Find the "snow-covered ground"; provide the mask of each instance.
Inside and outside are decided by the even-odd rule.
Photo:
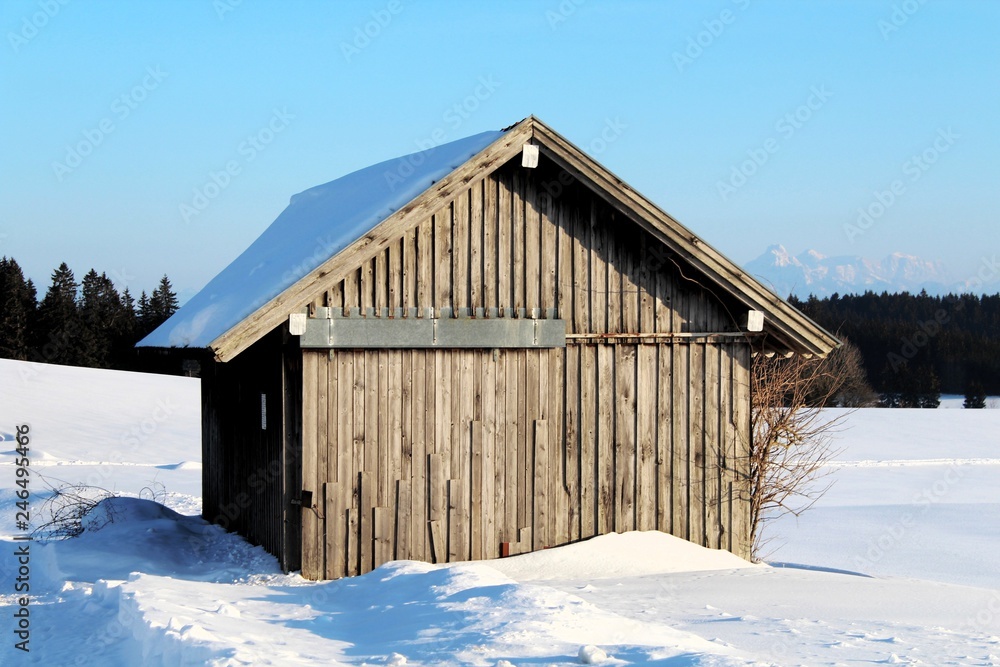
[[[198,519],[200,485],[198,383],[193,380],[66,368],[0,361],[0,503],[0,664],[87,665],[434,665],[645,664],[668,665],[839,665],[885,663],[932,665],[1000,665],[1000,410],[863,410],[849,415],[836,443],[840,452],[829,468],[834,485],[811,512],[771,523],[770,565],[753,565],[724,552],[706,550],[657,532],[610,535],[574,545],[505,560],[440,567],[416,562],[392,563],[362,577],[318,584],[280,573],[273,557]],[[19,605],[17,552],[15,434],[17,424],[30,424],[32,510],[37,513],[49,492],[45,484],[90,483],[127,497],[101,503],[85,521],[81,538],[30,546],[30,654],[15,649]]]

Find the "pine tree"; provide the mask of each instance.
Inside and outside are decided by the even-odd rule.
[[[963,407],[967,409],[982,409],[986,407],[986,393],[981,382],[975,381],[971,381],[966,389]]]
[[[79,364],[91,367],[105,368],[111,365],[113,348],[122,335],[126,317],[125,310],[120,297],[110,278],[104,273],[99,275],[92,269],[84,278],[82,284],[82,294],[79,307],[81,319],[81,338]]]
[[[33,349],[29,358],[34,361],[74,365],[78,363],[81,331],[77,301],[78,283],[66,263],[62,263],[52,274],[52,282],[37,310],[36,324],[33,335]]]
[[[31,280],[25,280],[22,269],[13,258],[3,257],[0,261],[0,357],[27,361],[30,351],[30,329],[34,319],[37,306],[35,289]]]
[[[178,301],[168,277],[164,274],[157,288],[152,292],[151,303],[154,313],[159,320],[158,324],[172,316],[178,307]]]

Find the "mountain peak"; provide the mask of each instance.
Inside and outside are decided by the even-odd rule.
[[[796,256],[791,255],[782,244],[768,246],[764,253],[744,266],[745,270],[771,287],[783,298],[791,294],[803,298],[813,294],[821,298],[836,293],[861,293],[868,290],[879,292],[918,292],[924,288],[930,293],[943,293],[949,281],[946,269],[940,261],[923,259],[897,251],[880,260],[854,256],[829,257],[816,250],[811,249]]]

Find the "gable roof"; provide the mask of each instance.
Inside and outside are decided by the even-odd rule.
[[[538,144],[540,151],[710,279],[714,288],[732,297],[749,309],[764,311],[770,348],[823,356],[839,344],[837,340],[651,202],[532,115],[504,131],[486,132],[369,167],[300,193],[253,244],[162,325],[137,344],[141,347],[181,347],[210,348],[221,362],[232,359],[325,289],[324,277],[349,269],[362,252],[374,253],[402,233],[411,224],[435,212],[438,204],[518,154],[526,143]]]
[[[137,344],[144,347],[212,347],[213,342],[320,265],[388,217],[498,138],[503,132],[482,133],[421,152],[373,165],[293,196],[288,206],[257,240],[164,323]]]

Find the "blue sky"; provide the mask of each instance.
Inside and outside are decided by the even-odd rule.
[[[1000,250],[1000,165],[1000,3],[956,0],[830,1],[715,0],[702,2],[559,0],[488,3],[387,0],[348,2],[237,0],[177,0],[166,2],[7,0],[0,5],[0,253],[15,257],[43,291],[55,266],[66,260],[80,277],[92,266],[138,294],[167,272],[183,297],[200,288],[254,240],[299,191],[425,145],[500,128],[534,113],[738,263],[748,262],[776,242],[791,250],[880,257],[896,251],[944,261],[957,281],[971,277]]]

